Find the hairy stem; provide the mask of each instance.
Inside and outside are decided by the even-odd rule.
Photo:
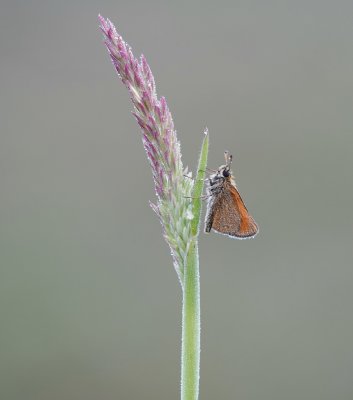
[[[200,291],[199,270],[198,239],[201,211],[202,204],[201,199],[204,183],[205,170],[207,165],[208,143],[208,132],[205,130],[205,137],[203,141],[198,167],[197,175],[193,193],[193,211],[194,217],[191,224],[191,230],[193,237],[189,247],[184,272],[183,299],[182,350],[181,392],[181,400],[197,400],[199,391],[200,346]]]
[[[199,264],[197,240],[196,238],[191,243],[187,259],[187,265],[184,274],[183,309],[182,355],[182,367],[181,390],[181,400],[198,400],[199,384],[200,345],[200,294],[199,271]]]

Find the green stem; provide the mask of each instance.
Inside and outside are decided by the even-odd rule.
[[[206,130],[202,146],[199,160],[196,180],[193,193],[193,211],[194,217],[191,223],[191,229],[193,238],[190,244],[184,269],[183,302],[182,348],[181,396],[181,400],[197,400],[199,391],[200,344],[200,293],[199,270],[198,243],[198,239],[201,211],[202,203],[200,198],[203,191],[205,171],[207,163],[208,147],[208,134]]]
[[[200,345],[200,302],[199,265],[197,239],[194,239],[190,247],[187,259],[187,266],[184,273],[183,310],[182,354],[182,369],[181,400],[198,400],[199,384]]]

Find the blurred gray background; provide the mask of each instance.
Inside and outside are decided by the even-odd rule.
[[[184,164],[194,169],[205,125],[209,127],[211,140],[209,167],[216,167],[223,162],[223,151],[228,148],[235,156],[234,168],[240,191],[261,230],[256,240],[236,241],[214,234],[200,237],[202,328],[202,342],[200,399],[273,400],[351,400],[353,396],[353,214],[352,160],[353,63],[353,3],[349,1],[223,1],[213,2],[139,1],[1,1],[0,26],[1,64],[0,135],[0,262],[1,268],[0,291],[0,398],[6,400],[179,399],[181,312],[181,291],[159,223],[147,202],[155,198],[151,175],[141,143],[139,129],[132,115],[128,93],[118,80],[103,45],[96,14],[109,17],[137,55],[144,52],[156,77],[158,94],[166,96],[181,140]]]

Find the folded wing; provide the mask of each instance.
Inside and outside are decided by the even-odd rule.
[[[214,203],[212,219],[209,224],[212,229],[217,232],[223,234],[236,238],[242,239],[254,237],[258,232],[258,228],[256,223],[252,217],[250,216],[240,195],[236,188],[232,185],[229,189],[214,199]]]

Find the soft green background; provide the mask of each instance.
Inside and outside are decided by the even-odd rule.
[[[223,151],[228,148],[235,156],[234,167],[240,191],[261,229],[256,240],[236,241],[214,234],[200,237],[202,329],[201,375],[201,399],[270,400],[351,400],[353,396],[353,183],[353,50],[352,1],[209,1],[187,2],[165,1],[33,1],[1,0],[0,19],[0,186],[0,318],[0,399],[5,400],[72,400],[179,399],[181,294],[168,249],[161,237],[161,228],[147,201],[154,198],[151,175],[139,136],[139,130],[130,113],[129,96],[114,74],[97,26],[97,13],[110,17],[137,54],[144,52],[155,74],[159,94],[167,97],[182,145],[184,164],[195,167],[204,126],[209,126],[211,143],[208,166],[216,167],[223,162]]]

